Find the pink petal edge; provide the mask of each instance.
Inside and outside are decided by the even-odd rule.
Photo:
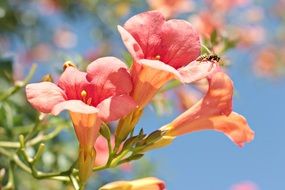
[[[99,117],[103,120],[106,121],[113,121],[119,119],[134,110],[137,106],[136,102],[129,96],[127,95],[120,95],[118,96],[114,96],[107,99],[106,99],[99,104],[98,105],[97,107],[99,111],[98,116]]]
[[[61,102],[65,101],[66,97],[63,91],[63,90],[53,83],[49,82],[39,82],[41,83],[36,83],[28,84],[26,87],[26,94],[28,102],[36,109],[41,112],[46,113],[50,113],[52,110],[54,106]]]
[[[67,110],[75,113],[90,114],[98,113],[99,110],[96,108],[92,106],[90,106],[86,104],[79,100],[69,100],[60,103],[54,106],[51,112],[53,115],[57,115],[64,110]]]
[[[138,43],[128,31],[119,25],[118,24],[117,28],[125,45],[129,52],[135,60],[143,59],[144,58],[144,54],[142,49]]]

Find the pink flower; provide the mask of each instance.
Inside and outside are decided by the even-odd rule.
[[[284,61],[285,56],[283,57],[277,55],[284,55],[280,50],[274,47],[270,46],[261,50],[261,51],[257,53],[256,60],[254,65],[254,69],[255,73],[261,76],[273,77],[278,75],[277,71],[280,70],[281,70],[279,65],[277,64],[279,59],[281,63],[283,59]]]
[[[235,143],[239,146],[243,146],[244,143],[252,141],[254,137],[254,133],[249,127],[245,118],[242,116],[232,111],[233,84],[231,80],[225,73],[221,72],[217,72],[209,78],[209,88],[207,93],[203,99],[202,99],[189,109],[183,113],[162,129],[168,130],[166,135],[171,136],[176,136],[198,131],[205,130],[214,130],[222,132],[226,135]]]
[[[61,11],[59,10],[63,7],[61,7],[61,4],[59,0],[40,0],[37,2],[39,5],[41,9],[42,7],[43,11],[41,11],[41,14],[53,14],[54,12]]]
[[[234,31],[234,32],[239,40],[238,42],[241,47],[249,47],[251,46],[260,44],[265,41],[266,32],[264,28],[261,26],[246,26],[248,27],[236,28],[236,31]]]
[[[96,141],[94,145],[94,147],[96,151],[97,154],[95,159],[94,166],[101,166],[106,165],[107,162],[109,157],[109,152],[107,140],[104,137],[100,136],[99,136]],[[120,168],[124,171],[130,171],[132,169],[132,165],[129,163],[125,163],[119,166],[121,166]],[[114,139],[112,136],[111,140],[112,148],[114,145]]]
[[[229,11],[233,8],[240,6],[242,6],[248,3],[250,1],[248,0],[207,0],[207,4],[208,2],[212,7],[213,9],[217,9],[217,10],[225,12]]]
[[[108,160],[109,154],[108,146],[107,141],[104,137],[100,136],[99,136],[96,141],[94,145],[94,147],[96,151],[97,155],[94,163],[95,166],[101,166],[106,164]]]
[[[193,2],[188,0],[148,0],[147,2],[152,9],[160,11],[166,18],[168,18],[178,13],[188,12],[192,10],[194,5],[193,6]]]
[[[125,23],[124,28],[118,25],[118,29],[125,45],[134,59],[134,63],[131,69],[131,74],[133,78],[134,86],[132,94],[133,97],[140,107],[144,107],[148,103],[158,90],[162,86],[168,81],[175,78],[183,82],[187,82],[189,83],[207,76],[214,70],[215,66],[212,62],[203,62],[195,61],[200,54],[200,42],[198,33],[193,28],[191,24],[183,20],[174,19],[166,21],[163,15],[156,11],[151,11],[139,14],[131,18]]]
[[[45,113],[51,113],[54,115],[58,115],[61,111],[65,109],[69,110],[70,115],[74,125],[76,134],[80,145],[80,159],[82,155],[84,164],[82,166],[90,167],[94,163],[95,153],[93,146],[97,137],[100,126],[102,122],[108,122],[116,120],[124,116],[133,110],[136,106],[136,105],[132,98],[128,95],[132,89],[132,85],[131,78],[124,63],[113,57],[106,57],[95,60],[87,68],[87,73],[80,71],[73,67],[67,67],[61,76],[57,84],[49,82],[45,82],[30,84],[26,86],[26,93],[28,101],[39,111]],[[86,168],[81,170],[87,170]]]
[[[236,184],[231,187],[231,190],[258,190],[258,189],[257,185],[251,182],[243,182]]]
[[[218,15],[208,11],[204,11],[199,14],[192,17],[190,19],[193,24],[198,31],[202,36],[206,38],[210,38],[211,34],[215,31],[221,31],[224,26],[223,19]]]
[[[157,178],[151,177],[146,177],[148,178],[144,178],[131,181],[119,181],[113,182],[103,186],[99,190],[139,190],[164,190],[166,189],[165,184],[163,181]]]
[[[60,48],[67,49],[75,47],[77,43],[77,35],[73,32],[67,28],[63,27],[62,28],[58,28],[56,29],[53,37],[53,41],[56,46]]]

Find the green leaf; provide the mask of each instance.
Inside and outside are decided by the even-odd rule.
[[[120,164],[132,161],[137,160],[138,160],[144,156],[144,154],[132,154],[132,155],[125,159],[121,160],[118,164]]]
[[[131,55],[129,54],[131,53],[125,52],[123,54],[123,58],[125,62],[129,68],[131,67],[133,63],[133,59]]]
[[[139,137],[140,136],[144,135],[144,132],[142,127],[139,133]]]
[[[103,137],[109,141],[111,136],[111,133],[108,125],[104,123],[103,123],[100,128],[100,133]]]
[[[136,154],[132,155],[125,160],[133,161],[131,160],[137,160],[143,157],[145,155],[143,154]]]
[[[125,141],[124,145],[123,146],[123,150],[127,149],[131,147],[139,140],[139,136],[135,136],[131,137]]]
[[[158,140],[166,133],[165,131],[157,130],[153,132],[146,137],[146,144],[150,144]]]
[[[217,39],[218,35],[217,30],[215,30],[211,33],[210,40],[212,45],[215,45],[217,43]]]

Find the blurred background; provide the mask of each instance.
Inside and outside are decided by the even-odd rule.
[[[214,132],[201,132],[177,138],[170,146],[148,153],[145,158],[129,167],[101,173],[90,180],[89,188],[93,189],[99,185],[117,179],[130,179],[141,176],[156,176],[166,181],[168,190],[186,189],[205,190],[276,190],[285,189],[285,152],[282,147],[285,143],[284,97],[285,93],[285,0],[156,0],[84,0],[80,1],[64,0],[1,0],[0,6],[0,140],[16,139],[18,134],[28,132],[38,115],[27,103],[22,90],[7,95],[7,91],[25,79],[35,64],[37,68],[31,81],[36,82],[49,73],[55,81],[62,71],[63,63],[68,60],[74,61],[81,70],[98,57],[113,55],[130,64],[131,59],[120,38],[115,26],[122,25],[129,18],[138,13],[150,10],[159,10],[169,19],[174,18],[185,19],[192,23],[201,35],[202,42],[213,52],[219,55],[226,70],[232,78],[235,85],[234,110],[244,115],[256,134],[255,140],[242,148],[237,147],[221,134]],[[143,128],[150,132],[166,124],[184,110],[188,108],[203,95],[204,90],[202,85],[198,83],[193,85],[176,87],[169,91],[159,93],[147,108],[137,129]],[[43,126],[47,131],[62,125],[70,125],[61,129],[58,137],[49,142],[48,149],[42,160],[45,164],[42,169],[48,171],[54,167],[65,168],[75,155],[74,146],[77,146],[73,130],[66,116],[59,118],[50,118]],[[38,189],[37,181],[19,172],[15,182],[22,185],[20,189]],[[48,189],[61,189],[62,185],[48,181],[40,181],[41,185]],[[0,169],[8,164],[0,154]],[[31,155],[35,151],[31,148]]]

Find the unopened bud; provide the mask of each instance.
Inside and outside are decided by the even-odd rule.
[[[43,76],[41,80],[43,82],[53,82],[52,76],[49,74],[47,74]]]
[[[64,70],[68,67],[72,67],[76,68],[76,66],[73,62],[69,61],[66,61],[63,66],[63,70]]]

